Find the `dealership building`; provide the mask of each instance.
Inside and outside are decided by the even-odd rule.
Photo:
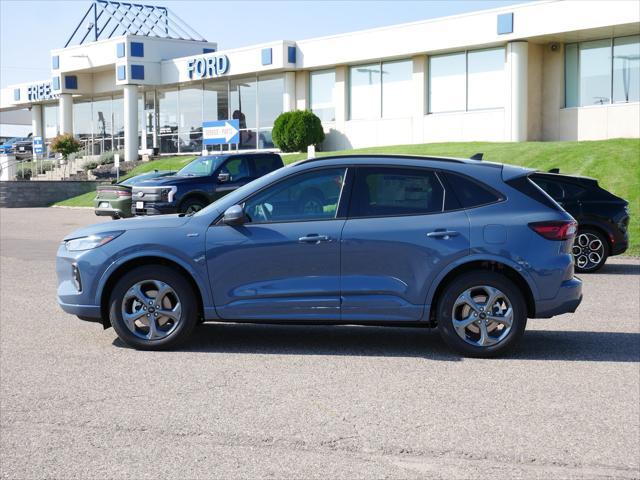
[[[327,133],[322,149],[331,150],[398,144],[459,141],[517,141],[588,140],[640,136],[640,9],[636,1],[564,1],[550,0],[298,41],[281,40],[235,49],[205,39],[164,7],[103,1],[93,2],[64,48],[51,50],[51,77],[1,89],[0,110],[30,109],[33,135],[49,139],[60,133],[73,133],[84,142],[88,152],[98,154],[111,149],[124,149],[126,161],[136,158],[140,152],[155,150],[162,154],[201,152],[204,122],[237,119],[240,130],[238,143],[222,148],[241,149],[274,149],[271,132],[274,121],[281,112],[307,108],[319,116]]]

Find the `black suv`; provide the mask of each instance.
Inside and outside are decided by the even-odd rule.
[[[280,156],[274,153],[248,153],[246,154],[225,154],[199,157],[174,175],[146,180],[135,185],[132,190],[132,214],[137,215],[152,215],[174,213],[193,213],[235,189],[283,166],[283,162]]]
[[[579,225],[573,249],[576,271],[583,273],[593,272],[601,268],[605,263],[608,256],[619,255],[626,251],[628,247],[628,234],[629,214],[627,201],[610,193],[599,186],[597,180],[590,178],[565,175],[559,174],[557,168],[547,173],[536,173],[529,177],[578,221]]]

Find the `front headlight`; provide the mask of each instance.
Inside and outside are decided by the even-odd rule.
[[[164,187],[160,189],[160,197],[161,201],[170,203],[173,202],[173,198],[177,190],[177,186],[171,186],[167,187]]]
[[[89,236],[81,237],[65,241],[65,245],[68,251],[81,251],[93,249],[106,244],[113,240],[123,233],[123,231],[116,231],[114,232],[106,232]]]

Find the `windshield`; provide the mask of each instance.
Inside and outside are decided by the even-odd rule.
[[[220,164],[224,157],[218,156],[208,156],[196,159],[177,172],[176,176],[208,176],[212,174],[216,167]]]
[[[149,179],[165,176],[169,175],[172,172],[149,172],[151,173],[146,173],[131,177],[119,183],[122,185],[133,185],[142,181]]]

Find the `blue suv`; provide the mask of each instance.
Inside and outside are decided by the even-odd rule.
[[[125,343],[138,349],[167,349],[186,341],[200,321],[381,325],[437,328],[446,343],[465,356],[495,356],[513,346],[523,334],[528,318],[544,318],[575,311],[582,298],[582,282],[574,276],[572,246],[577,224],[572,217],[528,178],[533,171],[513,166],[458,159],[363,155],[328,157],[300,162],[275,171],[234,191],[196,213],[127,219],[91,226],[68,235],[59,247],[57,260],[58,300],[64,311],[111,326]]]

